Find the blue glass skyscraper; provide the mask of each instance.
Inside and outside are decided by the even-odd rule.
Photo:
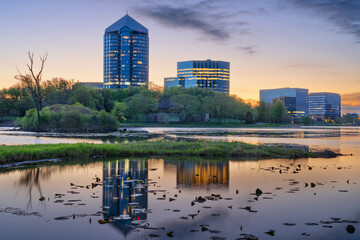
[[[140,86],[148,84],[149,66],[149,46],[148,29],[143,26],[127,14],[125,16],[107,28],[106,28],[104,36],[104,88],[118,88],[123,89],[129,86]]]
[[[202,61],[183,61],[177,63],[177,77],[169,78],[164,78],[164,86],[167,87],[186,87],[184,88],[197,87],[211,89],[218,92],[229,94],[230,70],[230,63],[223,61],[213,61],[209,59]]]

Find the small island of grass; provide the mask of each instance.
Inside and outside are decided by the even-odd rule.
[[[308,152],[303,150],[287,148],[279,146],[270,146],[254,145],[238,142],[226,142],[204,141],[194,142],[178,141],[161,140],[157,141],[141,141],[116,144],[91,144],[87,143],[67,144],[47,144],[29,145],[7,146],[0,146],[0,164],[10,163],[34,160],[61,158],[97,158],[120,157],[151,157],[182,156],[186,157],[195,156],[212,158],[215,157],[231,157],[238,158],[242,157],[263,158],[292,158],[325,157],[335,157],[339,155],[331,151]]]

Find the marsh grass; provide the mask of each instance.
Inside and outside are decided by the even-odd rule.
[[[29,145],[7,146],[0,146],[0,164],[33,160],[60,158],[84,158],[137,157],[151,157],[156,156],[160,157],[171,156],[184,156],[215,157],[234,157],[279,158],[295,158],[318,157],[334,157],[338,155],[331,151],[319,152],[308,152],[297,149],[292,149],[275,146],[262,146],[254,145],[238,142],[226,142],[204,141],[193,142],[162,140],[157,141],[140,141],[117,144],[92,144],[88,143],[66,144],[45,144]]]

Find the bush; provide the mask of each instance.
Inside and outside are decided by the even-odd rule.
[[[34,130],[38,129],[38,122],[36,109],[29,109],[31,110],[27,110],[25,115],[20,121],[21,127],[26,130]]]
[[[40,111],[41,119],[44,131],[74,132],[99,132],[116,131],[119,126],[119,123],[115,117],[105,111],[98,112],[85,107],[80,104],[70,105],[63,105],[57,104],[45,108]],[[23,129],[32,131],[37,129],[38,123],[36,109],[27,110],[25,117],[21,121],[21,125]]]

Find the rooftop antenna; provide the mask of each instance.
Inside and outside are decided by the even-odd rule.
[[[128,15],[128,10],[126,10],[126,15]]]

